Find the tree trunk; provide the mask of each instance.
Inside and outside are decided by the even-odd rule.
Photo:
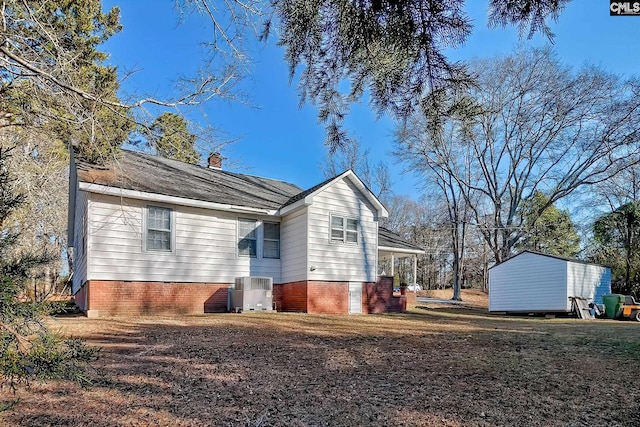
[[[454,257],[453,262],[453,295],[452,300],[461,301],[461,286],[460,275],[462,260],[462,252],[464,245],[464,234],[465,224],[462,225],[462,236],[459,229],[460,226],[456,220],[452,228],[452,233],[453,253]],[[463,241],[461,243],[461,236]]]

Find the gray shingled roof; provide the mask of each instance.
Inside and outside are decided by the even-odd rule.
[[[292,197],[285,203],[284,203],[282,207],[285,207],[305,198],[308,195],[314,192],[343,174],[339,174],[324,181],[310,188],[299,193]]]
[[[119,188],[238,206],[266,209],[278,209],[294,196],[302,192],[301,187],[282,181],[235,173],[198,166],[143,153],[122,150],[120,158],[107,167],[94,165],[77,159],[78,176],[81,181]]]
[[[379,226],[378,233],[378,247],[386,247],[404,249],[421,251],[425,251],[423,249],[406,241],[402,237],[397,234],[392,232],[389,230]]]

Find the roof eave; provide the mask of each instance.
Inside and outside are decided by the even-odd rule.
[[[352,170],[347,170],[306,196],[302,199],[290,205],[284,207],[279,210],[280,215],[285,215],[301,208],[312,204],[314,197],[332,185],[337,181],[348,176],[350,180],[375,208],[378,218],[387,218],[389,214],[385,207],[356,175]]]
[[[376,209],[378,218],[386,218],[390,215],[384,206],[378,199],[369,189],[357,176],[352,170],[348,170],[342,176],[349,176],[351,180],[361,192]]]
[[[419,249],[401,248],[385,246],[378,246],[378,252],[404,253],[414,254],[418,255],[419,254],[425,254],[426,252],[425,250]]]
[[[277,216],[277,210],[223,204],[168,195],[125,189],[98,184],[85,182],[79,182],[79,189],[87,192],[135,199],[163,203],[200,208],[241,213],[249,213],[273,216]]]
[[[276,213],[281,216],[284,216],[300,209],[304,207],[309,206],[313,203],[313,195],[309,195],[291,204],[281,208]]]

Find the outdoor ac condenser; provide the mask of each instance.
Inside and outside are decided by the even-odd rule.
[[[260,277],[248,276],[246,277],[239,277],[235,279],[235,285],[231,295],[231,309],[237,312],[242,311],[269,311],[273,310],[273,279],[270,277]]]

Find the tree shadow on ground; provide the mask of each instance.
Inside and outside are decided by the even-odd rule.
[[[640,393],[637,387],[625,388],[616,380],[619,371],[636,378],[640,373],[639,356],[630,356],[638,329],[608,325],[524,321],[480,316],[470,313],[427,312],[398,315],[364,316],[323,316],[275,314],[227,315],[171,319],[73,319],[75,332],[82,331],[90,342],[102,346],[102,358],[96,366],[107,375],[96,379],[96,385],[85,391],[70,383],[49,383],[21,392],[22,403],[1,420],[10,426],[53,425],[81,426],[146,425],[169,426],[230,425],[336,425],[340,426],[439,425],[584,425],[589,424],[640,425]]]

